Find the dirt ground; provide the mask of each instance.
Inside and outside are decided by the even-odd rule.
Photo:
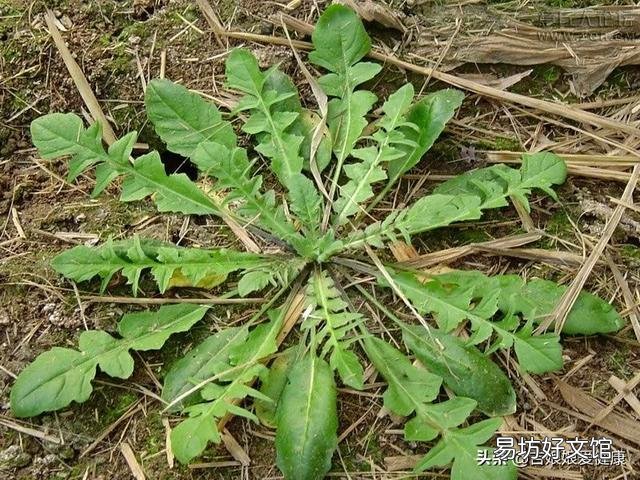
[[[168,467],[161,406],[146,392],[159,393],[161,380],[171,363],[216,326],[252,311],[216,308],[190,333],[172,337],[162,351],[138,354],[136,374],[128,381],[115,381],[99,374],[90,401],[23,422],[11,417],[8,395],[15,375],[41,352],[55,346],[73,346],[84,327],[112,330],[120,315],[136,306],[82,300],[84,295],[97,293],[97,283],[74,285],[58,277],[48,265],[54,255],[74,245],[137,234],[187,245],[228,246],[235,242],[225,226],[212,218],[194,218],[187,225],[180,216],[158,215],[149,201],[120,204],[113,185],[98,199],[89,199],[94,180],[84,175],[74,184],[66,183],[66,160],[40,160],[30,142],[29,123],[47,112],[74,112],[87,115],[84,103],[48,33],[43,16],[45,4],[54,11],[64,37],[118,135],[135,129],[151,148],[163,148],[146,120],[142,103],[144,82],[160,74],[161,58],[166,55],[165,76],[215,99],[224,99],[223,78],[226,47],[219,46],[195,2],[184,0],[83,1],[75,0],[36,1],[0,0],[0,353],[0,477],[26,479],[109,479],[132,478],[120,446],[128,443],[149,479],[280,478],[274,462],[273,430],[234,418],[228,429],[252,461],[244,467],[222,446],[208,449],[197,465]],[[640,478],[639,446],[598,425],[591,427],[559,393],[556,380],[561,379],[608,404],[617,394],[608,381],[612,374],[627,382],[640,370],[640,347],[630,326],[613,336],[564,338],[565,371],[534,378],[512,376],[518,395],[518,410],[512,424],[531,432],[563,432],[615,438],[615,446],[626,450],[630,461],[623,467],[573,470],[587,479]],[[430,190],[435,182],[423,177],[428,173],[448,175],[487,163],[486,150],[524,151],[546,144],[558,152],[602,154],[611,153],[611,144],[592,139],[590,126],[578,131],[563,123],[549,123],[543,112],[524,112],[513,106],[468,92],[462,110],[421,164],[400,185],[397,198],[400,203]],[[402,441],[401,425],[381,412],[381,383],[371,383],[362,394],[344,388],[340,397],[340,433],[349,430],[334,458],[333,473],[340,478],[408,478],[408,467],[392,468],[399,458],[424,453],[424,446]],[[558,191],[560,203],[547,198],[534,201],[533,223],[549,235],[529,247],[569,251],[581,256],[595,245],[614,206],[609,197],[620,198],[625,182],[572,175]],[[576,98],[570,87],[571,77],[558,66],[473,65],[449,65],[450,73],[493,79],[506,78],[531,68],[532,72],[508,90],[548,100],[577,104],[603,102],[595,113],[638,123],[638,101],[617,104],[610,101],[634,96],[640,83],[640,72],[636,66],[617,67],[589,98]],[[498,2],[465,2],[446,7],[416,0],[391,3],[406,29],[405,33],[372,23],[370,31],[379,45],[411,60],[447,58],[447,36],[467,3],[482,24]],[[413,239],[420,254],[522,232],[520,218],[511,208],[473,223]],[[283,33],[269,19],[285,9],[278,2],[221,0],[210,3],[226,28],[282,37]],[[606,252],[625,277],[637,304],[640,273],[640,214],[628,209]],[[569,283],[578,266],[498,256],[474,255],[454,263],[455,267],[493,272],[518,272]],[[630,311],[611,270],[606,263],[595,266],[585,288],[611,301],[628,319]],[[297,80],[303,79],[289,48],[228,39],[229,46],[245,45],[254,50],[265,66],[275,63]],[[371,88],[382,97],[407,80],[426,92],[447,86],[443,83],[389,66]],[[288,14],[312,23],[326,2],[304,0]],[[538,6],[553,9],[586,6],[584,1],[548,0]],[[623,399],[615,408],[615,413],[638,423],[638,416]],[[110,295],[128,295],[128,287],[118,281],[109,286]],[[412,48],[437,35],[446,39],[436,47]],[[522,478],[546,478],[541,471],[525,470]],[[448,478],[444,472],[432,472],[419,478]]]

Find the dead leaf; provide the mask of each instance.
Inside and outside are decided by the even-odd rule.
[[[577,388],[572,386],[565,382],[558,380],[556,382],[560,392],[565,402],[578,412],[595,419],[606,407],[603,403],[590,395]],[[595,424],[618,436],[626,439],[640,446],[640,423],[623,416],[615,412],[611,412],[605,417],[595,422]]]
[[[398,14],[392,10],[389,6],[372,0],[338,0],[336,3],[342,4],[356,11],[361,18],[369,22],[375,22],[387,27],[395,29],[402,32],[406,32],[406,28],[400,19]]]

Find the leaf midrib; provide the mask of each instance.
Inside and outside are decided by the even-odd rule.
[[[89,371],[99,365],[101,357],[109,357],[126,350],[133,349],[132,345],[139,341],[143,341],[155,335],[155,334],[169,330],[187,317],[192,315],[201,310],[206,310],[207,307],[202,307],[185,313],[175,320],[168,324],[163,325],[162,328],[156,328],[145,333],[139,337],[114,339],[117,343],[114,347],[86,357],[73,362],[71,366],[64,372],[48,379],[45,383],[41,383],[35,386],[22,396],[23,399],[28,397],[35,391],[45,385],[47,385],[60,377],[65,377],[71,371],[79,368],[85,364],[94,364],[87,369]],[[87,352],[71,349],[66,350],[79,352],[84,356]]]

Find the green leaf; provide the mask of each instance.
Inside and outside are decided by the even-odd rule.
[[[453,271],[433,277],[451,296],[458,295],[471,296],[472,301],[479,302],[490,295],[497,295],[497,309],[506,314],[521,315],[524,320],[536,324],[542,321],[553,312],[558,302],[562,297],[567,287],[559,285],[552,281],[535,278],[526,281],[516,275],[506,275],[488,276],[476,271]],[[624,320],[608,302],[583,290],[578,296],[563,327],[562,334],[585,334],[610,333],[620,330],[624,325]],[[557,369],[560,361],[559,345],[554,341],[547,343],[555,337],[542,336],[543,340],[536,340],[526,331],[515,333],[523,342],[517,342],[515,346],[524,356],[531,347],[537,351],[529,353],[547,357],[546,361],[542,359],[549,369],[553,363]],[[530,361],[522,362],[531,365]]]
[[[74,114],[51,113],[40,117],[33,121],[30,126],[32,141],[38,150],[39,155],[45,159],[53,159],[69,155],[73,157],[69,170],[68,181],[72,181],[83,171],[92,165],[101,161],[105,154],[102,142],[100,124],[96,122],[91,128],[85,129],[81,118]]]
[[[220,189],[229,189],[225,202],[238,202],[237,214],[243,217],[247,223],[256,222],[279,239],[287,243],[300,252],[304,252],[309,243],[299,234],[285,214],[282,205],[276,205],[275,194],[272,190],[265,194],[261,193],[262,179],[261,175],[250,175],[251,168],[245,150],[240,148],[228,149],[222,145],[212,142],[205,142],[199,146],[194,154],[194,162],[204,171],[218,180],[216,187]]]
[[[495,208],[507,205],[506,197],[516,197],[528,211],[530,207],[527,198],[533,188],[542,190],[553,198],[557,198],[550,186],[562,184],[566,178],[566,166],[563,160],[549,152],[542,152],[523,156],[521,168],[516,170],[504,165],[496,165],[486,168],[475,170],[458,176],[441,184],[435,189],[434,193],[449,195],[464,195],[469,194],[476,195],[482,199],[483,208]]]
[[[351,67],[364,57],[371,50],[371,41],[361,21],[355,12],[341,5],[335,4],[326,8],[318,20],[312,35],[313,44],[315,49],[309,55],[310,61],[332,72],[346,75]]]
[[[457,397],[436,404],[430,403],[437,397],[442,381],[441,377],[411,363],[404,354],[379,338],[368,336],[364,342],[365,350],[370,360],[387,382],[389,386],[383,396],[384,406],[397,415],[405,417],[415,413],[414,417],[405,424],[404,435],[406,440],[413,441],[429,441],[464,422],[476,406],[476,401],[469,398]]]
[[[251,111],[251,115],[243,127],[244,132],[256,135],[259,141],[256,150],[271,159],[271,167],[281,184],[288,189],[291,208],[309,232],[317,229],[317,216],[321,210],[322,200],[312,181],[302,174],[303,160],[301,149],[304,138],[304,129],[301,118],[301,108],[296,88],[287,76],[273,68],[262,73],[253,54],[243,49],[235,49],[229,55],[226,63],[227,85],[246,94],[241,100],[238,109]]]
[[[341,297],[340,292],[326,271],[317,270],[310,281],[307,291],[307,296],[310,302],[309,306],[314,310],[303,320],[302,329],[314,329],[316,333],[315,340],[319,343],[327,339],[322,351],[322,358],[331,351],[330,362],[331,367],[336,370],[344,384],[359,390],[363,388],[364,371],[356,355],[348,349],[353,340],[346,337],[347,333],[356,328],[363,320],[362,315],[348,311],[348,305]]]
[[[430,441],[441,435],[441,440],[437,444],[417,466],[416,470],[420,471],[435,466],[445,466],[453,461],[452,476],[458,479],[476,478],[476,473],[490,471],[499,478],[512,478],[515,471],[512,467],[505,469],[498,467],[478,467],[476,460],[478,446],[487,441],[501,424],[501,419],[493,419],[477,423],[465,428],[455,428],[465,422],[476,406],[477,402],[470,398],[458,397],[435,404],[431,403],[437,396],[442,378],[411,363],[408,358],[399,351],[382,340],[368,335],[364,341],[365,350],[374,365],[388,383],[388,388],[383,396],[385,407],[395,414],[403,416],[416,415],[405,424],[404,434],[407,441]],[[418,355],[419,360],[425,361]],[[430,367],[431,363],[424,363]]]
[[[336,399],[337,395],[332,369],[323,359],[308,355],[293,367],[277,408],[277,423],[276,440],[277,464],[287,480],[321,480],[331,468],[331,458],[337,446],[337,431],[338,425]]]
[[[483,292],[499,290],[498,306],[501,311],[522,315],[524,319],[538,324],[554,311],[557,304],[564,294],[567,288],[552,281],[536,278],[525,281],[517,275],[501,275],[489,277],[479,272],[456,271],[436,276],[437,280],[446,285],[455,285],[468,288],[473,290],[474,299],[482,298]],[[568,315],[562,330],[562,334],[578,334],[589,335],[616,332],[624,326],[624,320],[612,305],[600,298],[586,291],[581,291]]]
[[[344,98],[330,100],[328,106],[327,124],[331,135],[333,146],[333,151],[338,160],[339,166],[351,154],[357,141],[368,123],[365,116],[371,109],[377,100],[377,97],[371,92],[363,90],[346,93]]]
[[[453,429],[446,432],[443,437],[416,466],[415,471],[420,472],[438,466],[445,466],[453,462],[451,473],[451,480],[466,480],[470,478],[485,480],[515,480],[518,472],[512,463],[504,466],[486,465],[479,465],[477,459],[480,446],[493,437],[502,422],[501,418],[483,420],[466,428]]]
[[[219,210],[213,199],[200,190],[184,173],[170,175],[166,175],[159,153],[154,151],[137,158],[131,167],[124,170],[127,174],[122,187],[121,200],[126,202],[140,200],[150,195],[154,195],[154,200],[159,212],[178,212],[186,214],[218,214]]]
[[[470,320],[474,334],[468,343],[475,344],[480,343],[490,338],[494,333],[497,337],[497,346],[504,348],[514,347],[521,367],[526,371],[533,373],[544,373],[562,368],[562,349],[559,336],[554,334],[547,334],[540,340],[531,340],[532,330],[526,325],[519,330],[520,323],[511,311],[505,311],[502,321],[492,321],[493,317],[499,310],[498,300],[500,292],[495,288],[482,291],[482,301],[472,305],[474,294],[473,288],[467,285],[459,285],[454,288],[439,281],[420,282],[415,276],[409,273],[401,273],[393,276],[395,282],[419,312],[433,314],[440,327],[446,331],[452,331],[461,321]],[[538,358],[538,362],[530,362],[534,358]],[[526,355],[521,359],[520,354]]]
[[[260,390],[262,394],[269,398],[269,400],[257,399],[254,403],[255,412],[262,424],[272,428],[276,428],[276,414],[278,405],[284,389],[287,383],[287,379],[296,359],[297,353],[295,348],[289,348],[275,358],[263,380]]]
[[[250,332],[245,342],[230,347],[229,358],[230,367],[218,373],[219,377],[199,390],[203,402],[187,406],[183,411],[189,416],[173,429],[171,433],[172,452],[183,465],[202,453],[209,442],[219,443],[221,439],[216,423],[228,413],[242,416],[254,420],[258,419],[250,412],[236,404],[247,396],[268,401],[270,399],[248,385],[266,370],[260,362],[268,356],[277,351],[276,339],[281,327],[285,311],[270,310],[269,315],[271,320],[267,323],[259,325]]]
[[[475,400],[478,404],[477,408],[484,413],[491,416],[512,414],[516,408],[516,399],[515,392],[508,378],[496,364],[471,345],[466,345],[459,339],[450,334],[431,328],[428,332],[423,326],[414,326],[404,325],[403,330],[403,339],[406,345],[429,371],[443,378],[444,384],[457,395]]]
[[[389,162],[388,168],[389,188],[395,184],[401,176],[415,166],[430,148],[443,131],[446,124],[453,116],[455,112],[461,105],[465,95],[458,90],[446,89],[428,94],[413,106],[406,115],[406,120],[418,128],[403,127],[402,133],[410,143],[406,143],[397,147],[404,152],[402,156]]]
[[[383,396],[384,406],[395,414],[403,416],[409,416],[423,404],[433,401],[439,393],[442,381],[441,377],[415,365],[400,351],[381,339],[371,336],[367,336],[364,341],[364,347],[367,355],[377,370],[387,381],[388,387]]]
[[[360,204],[373,197],[372,184],[387,178],[382,166],[384,162],[392,161],[403,155],[400,145],[408,140],[399,130],[403,125],[410,130],[417,127],[407,124],[404,115],[411,103],[413,96],[413,88],[412,84],[406,84],[388,98],[382,107],[384,115],[378,123],[379,130],[372,137],[378,145],[355,149],[351,155],[363,161],[349,164],[344,167],[345,174],[350,180],[340,187],[340,196],[334,203],[333,207],[335,212],[334,225],[342,225],[347,221],[347,217],[358,213],[361,209]]]
[[[520,171],[501,164],[466,173],[440,184],[432,194],[421,198],[409,207],[392,213],[382,221],[375,222],[364,229],[355,231],[348,236],[343,243],[326,252],[326,258],[345,249],[360,248],[366,244],[381,247],[385,238],[395,242],[400,235],[408,242],[411,235],[447,226],[455,222],[479,219],[482,215],[483,210],[508,206],[507,198],[512,197],[517,198],[526,208],[530,208],[526,197],[534,187],[549,192],[551,185],[561,183],[565,177],[566,167],[561,159],[551,154],[543,156],[544,160],[539,167],[532,167],[531,162],[535,162],[539,154],[524,158]]]
[[[331,195],[342,170],[342,164],[351,153],[367,122],[365,116],[378,98],[371,92],[364,90],[354,91],[357,86],[373,78],[381,69],[380,65],[367,62],[359,62],[370,50],[371,42],[358,15],[350,9],[338,4],[327,7],[319,19],[312,35],[314,49],[308,57],[311,62],[324,68],[331,72],[318,79],[319,83],[328,96],[335,97],[328,102],[327,124],[331,135],[334,153],[337,159],[333,180]]]
[[[272,168],[281,183],[287,188],[291,178],[301,173],[303,161],[299,152],[303,137],[285,132],[299,116],[299,111],[272,111],[277,104],[297,95],[296,90],[284,93],[265,88],[266,81],[272,71],[261,72],[256,59],[250,51],[243,49],[235,49],[229,55],[226,62],[227,87],[246,93],[238,108],[251,110],[252,114],[243,127],[244,131],[251,134],[264,134],[257,150],[272,159]]]
[[[238,252],[224,248],[213,250],[179,247],[154,241],[145,240],[135,237],[129,240],[115,241],[110,240],[98,247],[78,246],[61,253],[52,260],[51,265],[58,273],[77,282],[87,281],[97,276],[102,280],[102,291],[106,288],[113,275],[119,272],[126,277],[135,294],[139,287],[139,280],[144,270],[149,270],[162,293],[171,286],[189,286],[210,288],[223,282],[229,273],[240,270],[246,270],[264,266],[277,271],[276,263],[280,263],[281,267],[289,267],[290,263],[273,256],[268,257],[246,252]]]
[[[208,337],[202,342],[191,350],[173,365],[165,377],[162,392],[162,397],[167,403],[171,403],[179,397],[189,391],[195,386],[206,380],[231,368],[229,357],[231,349],[246,342],[248,334],[248,328],[244,326],[227,328],[215,334]],[[177,409],[201,400],[199,393],[195,392],[176,404]]]
[[[154,312],[148,311],[123,315],[118,325],[118,332],[122,338],[117,339],[102,331],[86,331],[81,334],[79,340],[80,351],[56,347],[39,355],[34,361],[22,371],[16,380],[11,391],[11,408],[16,417],[28,417],[37,415],[43,412],[58,410],[67,406],[73,401],[80,402],[87,400],[92,390],[91,382],[95,376],[97,365],[108,375],[124,378],[129,377],[133,370],[133,360],[128,350],[155,350],[161,348],[170,335],[188,330],[203,317],[208,307],[194,305],[180,304],[165,306]]]
[[[147,114],[154,127],[156,132],[167,145],[168,150],[190,158],[199,144],[205,141],[214,141],[230,148],[235,147],[236,139],[231,123],[223,120],[220,113],[215,105],[206,101],[199,95],[178,84],[166,79],[155,79],[149,82],[145,94],[145,103]]]
[[[101,131],[99,123],[95,123],[87,129],[83,128],[81,119],[76,114],[57,114],[53,113],[39,118],[32,122],[32,138],[42,158],[55,158],[67,155],[72,157],[70,164],[68,177],[70,181],[92,166],[96,165],[96,186],[93,193],[97,196],[111,181],[120,176],[124,176],[121,198],[122,201],[140,200],[152,194],[159,212],[177,212],[187,214],[219,214],[219,208],[215,201],[204,193],[184,174],[167,175],[158,153],[154,151],[139,157],[132,163],[128,160],[137,134],[132,132],[116,142],[105,152],[101,142]]]

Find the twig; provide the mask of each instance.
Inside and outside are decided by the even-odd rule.
[[[145,480],[145,475],[137,460],[133,451],[130,446],[127,442],[123,442],[120,447],[121,452],[125,458],[126,461],[130,469],[132,474],[136,480]]]
[[[46,11],[45,18],[49,32],[81,96],[93,118],[101,123],[103,137],[106,143],[111,144],[116,141],[116,136],[110,125],[91,88],[84,74],[67,47],[55,23],[55,16],[51,10]]]
[[[554,312],[541,323],[536,330],[538,332],[543,332],[553,323],[555,323],[555,332],[558,333],[562,330],[568,314],[585,284],[591,272],[598,261],[601,257],[608,243],[623,215],[625,208],[623,205],[618,204],[606,224],[601,237],[589,256],[577,273],[575,278],[559,302]],[[634,168],[630,179],[626,187],[620,200],[627,203],[631,202],[633,193],[640,175],[640,164],[637,164]]]
[[[213,9],[207,0],[195,0],[209,25],[212,29],[216,41],[220,47],[225,48],[225,46],[220,37],[221,32],[223,32],[224,28],[217,17]]]
[[[253,303],[261,303],[266,300],[263,298],[222,298],[218,297],[208,298],[138,298],[118,296],[101,296],[87,295],[80,298],[91,302],[102,303],[142,304],[148,304],[153,305],[175,303],[202,304],[223,305]]]
[[[501,90],[431,68],[417,65],[400,59],[394,56],[375,51],[371,51],[368,56],[376,60],[427,76],[431,77],[449,84],[483,96],[521,105],[594,126],[623,132],[640,137],[640,130],[632,125],[613,120],[593,113],[574,108],[569,105],[551,102]],[[231,38],[288,46],[288,41],[280,37],[233,31],[226,31],[221,34]],[[300,41],[291,41],[297,49],[309,50],[313,48],[312,43]],[[283,15],[283,21],[291,28],[298,30],[303,22],[298,20],[295,24],[288,22],[287,17]],[[302,33],[307,34],[314,29],[307,23]]]
[[[0,418],[0,424],[6,427],[27,435],[43,440],[50,443],[57,444],[61,444],[62,442],[60,438],[54,437],[43,432],[32,428],[23,426],[17,423],[5,418]]]

